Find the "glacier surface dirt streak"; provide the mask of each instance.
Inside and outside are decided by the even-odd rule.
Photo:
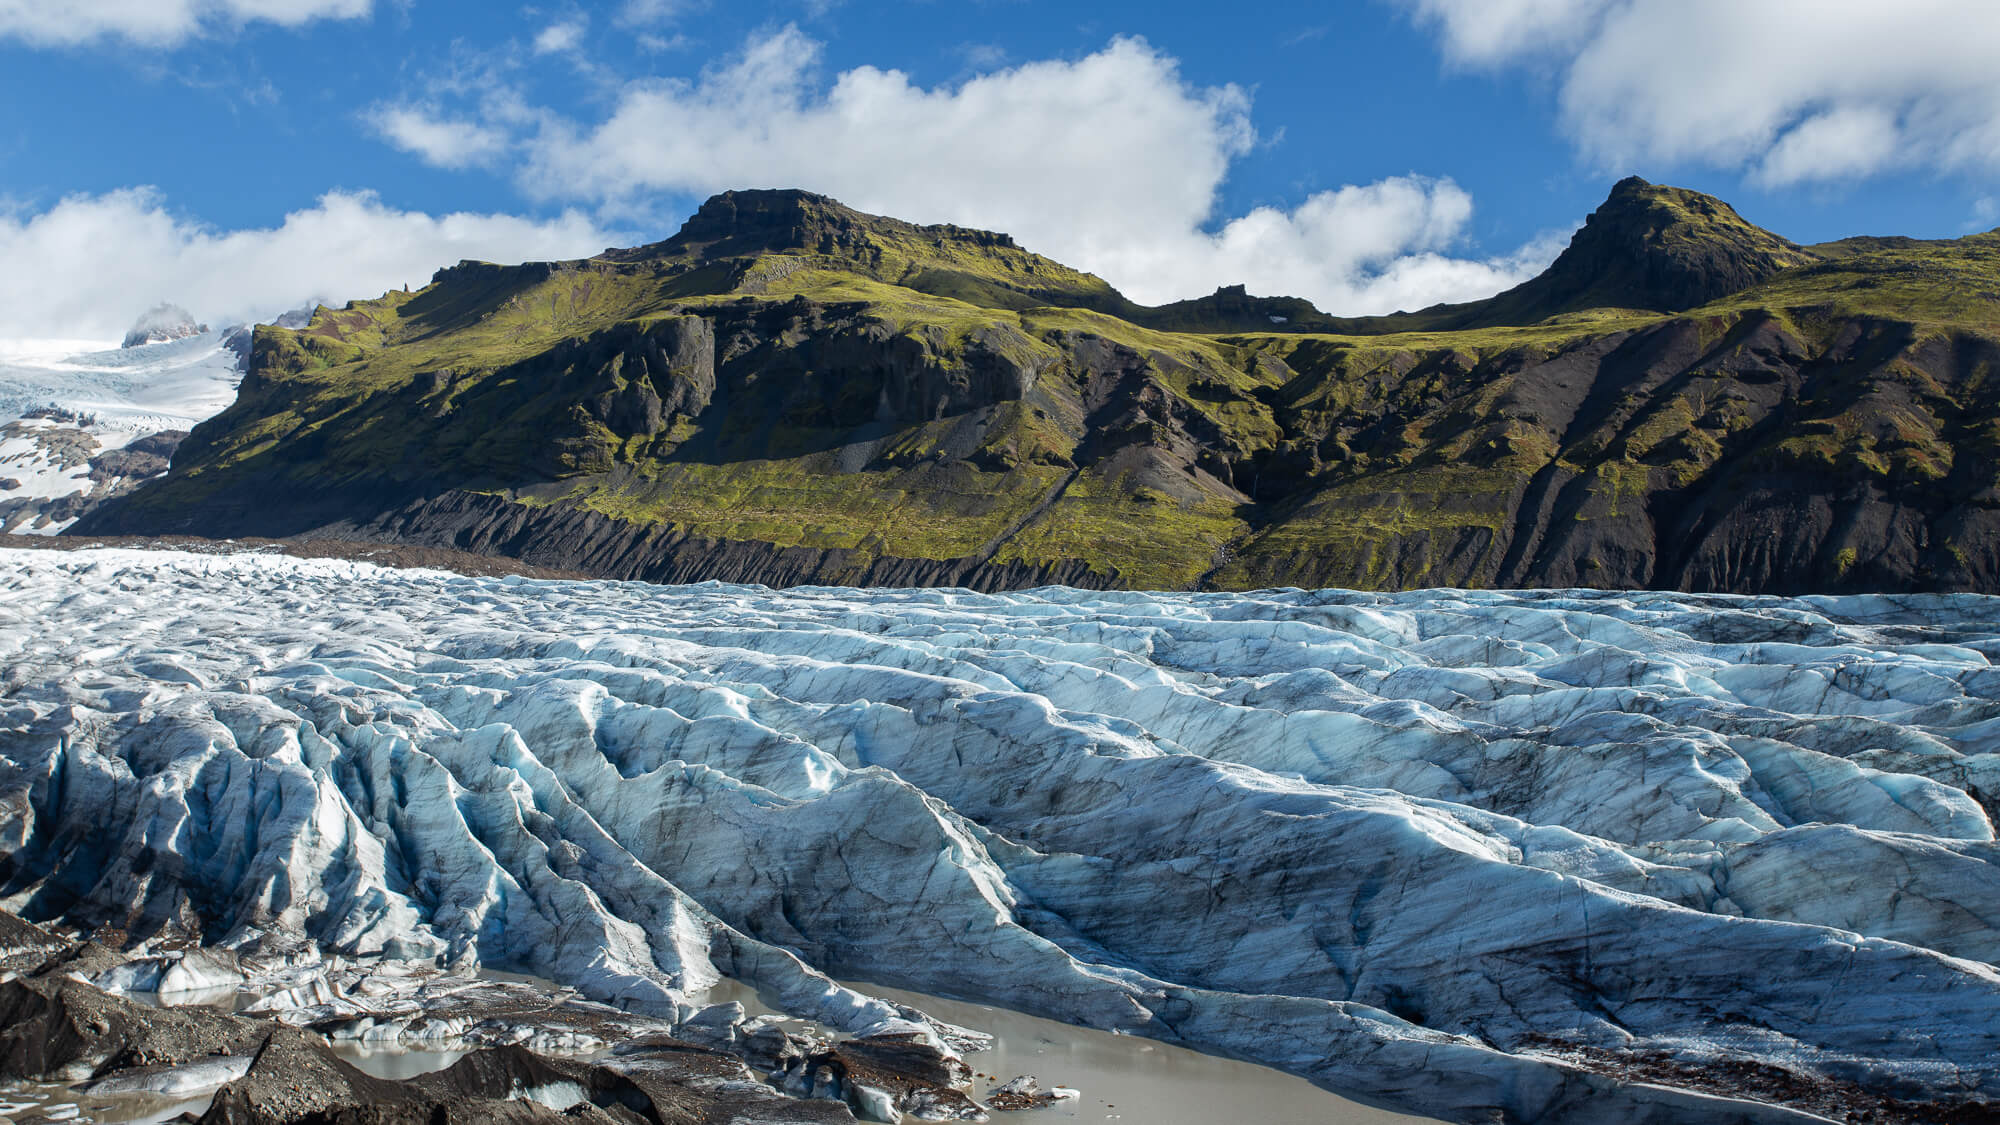
[[[1970,596],[1786,599],[1560,592],[1153,594],[1045,590],[1014,594],[535,582],[271,557],[0,551],[0,906],[146,932],[178,924],[237,947],[294,932],[342,953],[519,967],[639,1009],[665,1009],[724,975],[763,986],[797,1013],[856,1029],[894,1013],[828,977],[874,979],[1192,1044],[1281,1067],[1357,1095],[1464,1120],[1496,1107],[1523,1118],[1671,1120],[1698,1114],[1670,1092],[1622,1086],[1552,1058],[1550,1046],[1653,1053],[1687,1062],[1740,1056],[1908,1097],[2000,1096],[2000,876],[1991,815],[2000,787],[2000,600]]]

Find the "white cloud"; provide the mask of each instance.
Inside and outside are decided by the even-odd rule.
[[[551,24],[540,32],[533,41],[534,51],[538,54],[563,53],[575,50],[580,45],[587,26],[587,21],[580,17]]]
[[[372,11],[372,0],[0,0],[0,38],[16,38],[38,46],[69,46],[107,39],[122,39],[150,46],[171,46],[197,36],[256,22],[268,22],[290,27],[318,19],[364,18]]]
[[[1556,66],[1564,126],[1593,158],[1619,169],[1639,162],[1698,163],[1745,168],[1767,185],[1847,178],[1906,168],[1991,174],[2000,164],[2000,5],[1984,0],[1756,0],[1401,0],[1423,23],[1437,29],[1448,59],[1474,65]]]
[[[1597,18],[1608,5],[1609,0],[1402,0],[1423,21],[1439,30],[1448,55],[1456,61],[1472,64],[1490,64],[1529,54],[1574,46],[1587,36]]]
[[[1867,176],[1887,166],[1894,161],[1902,138],[1896,117],[1879,106],[1850,104],[1811,116],[1784,132],[1756,168],[1757,180],[1779,186],[1812,179]]]
[[[1378,313],[1487,296],[1526,279],[1547,265],[1567,241],[1567,233],[1539,240],[1500,260],[1469,260],[1444,253],[1460,240],[1473,210],[1472,198],[1452,181],[1408,176],[1316,194],[1290,212],[1264,207],[1229,222],[1214,236],[1200,234],[1162,244],[1153,252],[1142,242],[1126,250],[1118,269],[1132,276],[1179,277],[1181,289],[1191,290],[1205,279],[1255,276],[1255,292],[1311,296],[1322,309],[1345,313]]]
[[[213,325],[269,317],[310,300],[338,301],[375,295],[407,283],[422,284],[438,267],[469,258],[507,262],[588,256],[615,239],[575,212],[545,222],[508,215],[460,213],[436,215],[392,209],[370,193],[329,192],[310,208],[293,212],[277,228],[219,231],[173,216],[148,188],[70,197],[37,214],[0,213],[0,259],[10,267],[0,273],[0,337],[115,339],[145,308],[170,299]]]
[[[1541,262],[1452,258],[1471,215],[1471,199],[1452,182],[1413,176],[1317,194],[1292,210],[1265,208],[1217,223],[1218,192],[1233,163],[1255,144],[1248,93],[1234,86],[1199,88],[1182,79],[1175,61],[1137,39],[1121,39],[1082,59],[1025,63],[949,86],[919,87],[901,72],[862,66],[821,82],[818,44],[791,27],[751,40],[739,55],[691,80],[644,80],[626,84],[606,119],[587,126],[546,115],[524,146],[523,186],[541,198],[592,202],[612,213],[646,213],[661,194],[704,195],[727,188],[796,186],[833,195],[852,206],[922,222],[949,222],[1006,231],[1033,250],[1098,273],[1140,301],[1156,302],[1203,294],[1222,284],[1244,283],[1254,292],[1304,296],[1335,312],[1364,313],[1488,295],[1532,273]]]
[[[377,133],[394,147],[417,155],[429,163],[445,168],[460,168],[489,162],[504,150],[508,142],[505,132],[473,121],[440,116],[432,107],[379,104],[364,114],[364,118]]]

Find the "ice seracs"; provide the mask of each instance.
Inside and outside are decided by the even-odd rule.
[[[755,984],[791,1012],[850,1032],[945,1037],[921,1016],[833,983],[863,978],[1181,1042],[1283,1067],[1345,1092],[1460,1120],[1803,1120],[1799,1113],[1619,1080],[1611,1058],[1697,1085],[1729,1059],[1783,1069],[1807,1086],[1952,1100],[2000,1098],[2000,897],[1990,795],[2000,792],[2000,600],[1967,596],[1798,599],[1496,592],[1202,594],[805,590],[488,580],[326,561],[89,551],[0,553],[0,906],[147,933],[197,929],[209,947],[253,959],[300,941],[335,957],[531,970],[632,1014],[684,1021],[686,1000],[722,975]],[[288,1007],[354,1003],[325,1017],[384,1022],[347,993],[316,999],[308,979]]]

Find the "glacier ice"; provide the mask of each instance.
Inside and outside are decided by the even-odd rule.
[[[41,408],[52,408],[85,420],[85,428],[115,434],[134,434],[173,429],[185,430],[229,406],[242,375],[242,360],[227,331],[204,333],[173,341],[123,349],[74,341],[0,341],[0,420],[13,420]]]
[[[0,340],[0,532],[55,535],[96,503],[165,470],[169,452],[192,426],[229,406],[242,377],[240,348],[231,332],[204,332],[118,349],[76,341]]]
[[[854,1032],[919,1015],[834,983],[862,978],[1185,1043],[1289,1069],[1345,1092],[1467,1120],[1496,1107],[1530,1120],[1573,1112],[1670,1121],[1671,1091],[1622,1085],[1565,1061],[1573,1049],[1679,1060],[1752,1058],[1808,1076],[1933,1097],[2000,1097],[2000,887],[1992,817],[2000,776],[2000,600],[1965,595],[1786,599],[1578,591],[1193,594],[682,587],[473,578],[325,560],[95,550],[0,553],[0,907],[143,933],[182,928],[245,955],[304,938],[331,956],[523,969],[631,1010],[666,1016],[723,976],[755,984],[794,1013]],[[226,956],[141,962],[194,983],[230,979]]]

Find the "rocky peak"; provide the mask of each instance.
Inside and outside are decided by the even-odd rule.
[[[728,253],[817,249],[823,242],[847,240],[866,224],[866,217],[829,197],[795,189],[728,191],[707,199],[671,241],[685,245],[725,245]]]
[[[1672,312],[1695,307],[1757,284],[1783,270],[1815,260],[1812,254],[1790,241],[1747,222],[1728,203],[1696,191],[1652,184],[1634,175],[1616,184],[1603,204],[1591,214],[1550,269],[1521,289],[1532,289],[1548,315],[1590,307],[1623,307]]]
[[[916,241],[940,245],[948,241],[990,248],[1019,249],[1007,234],[958,227],[950,224],[922,225],[858,211],[830,197],[798,189],[731,190],[709,198],[672,238],[664,242],[606,254],[611,259],[631,259],[694,251],[709,259],[772,253],[801,252],[868,259],[883,240]]]
[[[171,303],[163,302],[141,316],[125,336],[121,346],[127,348],[182,339],[207,332],[208,326],[196,322],[187,310]]]

